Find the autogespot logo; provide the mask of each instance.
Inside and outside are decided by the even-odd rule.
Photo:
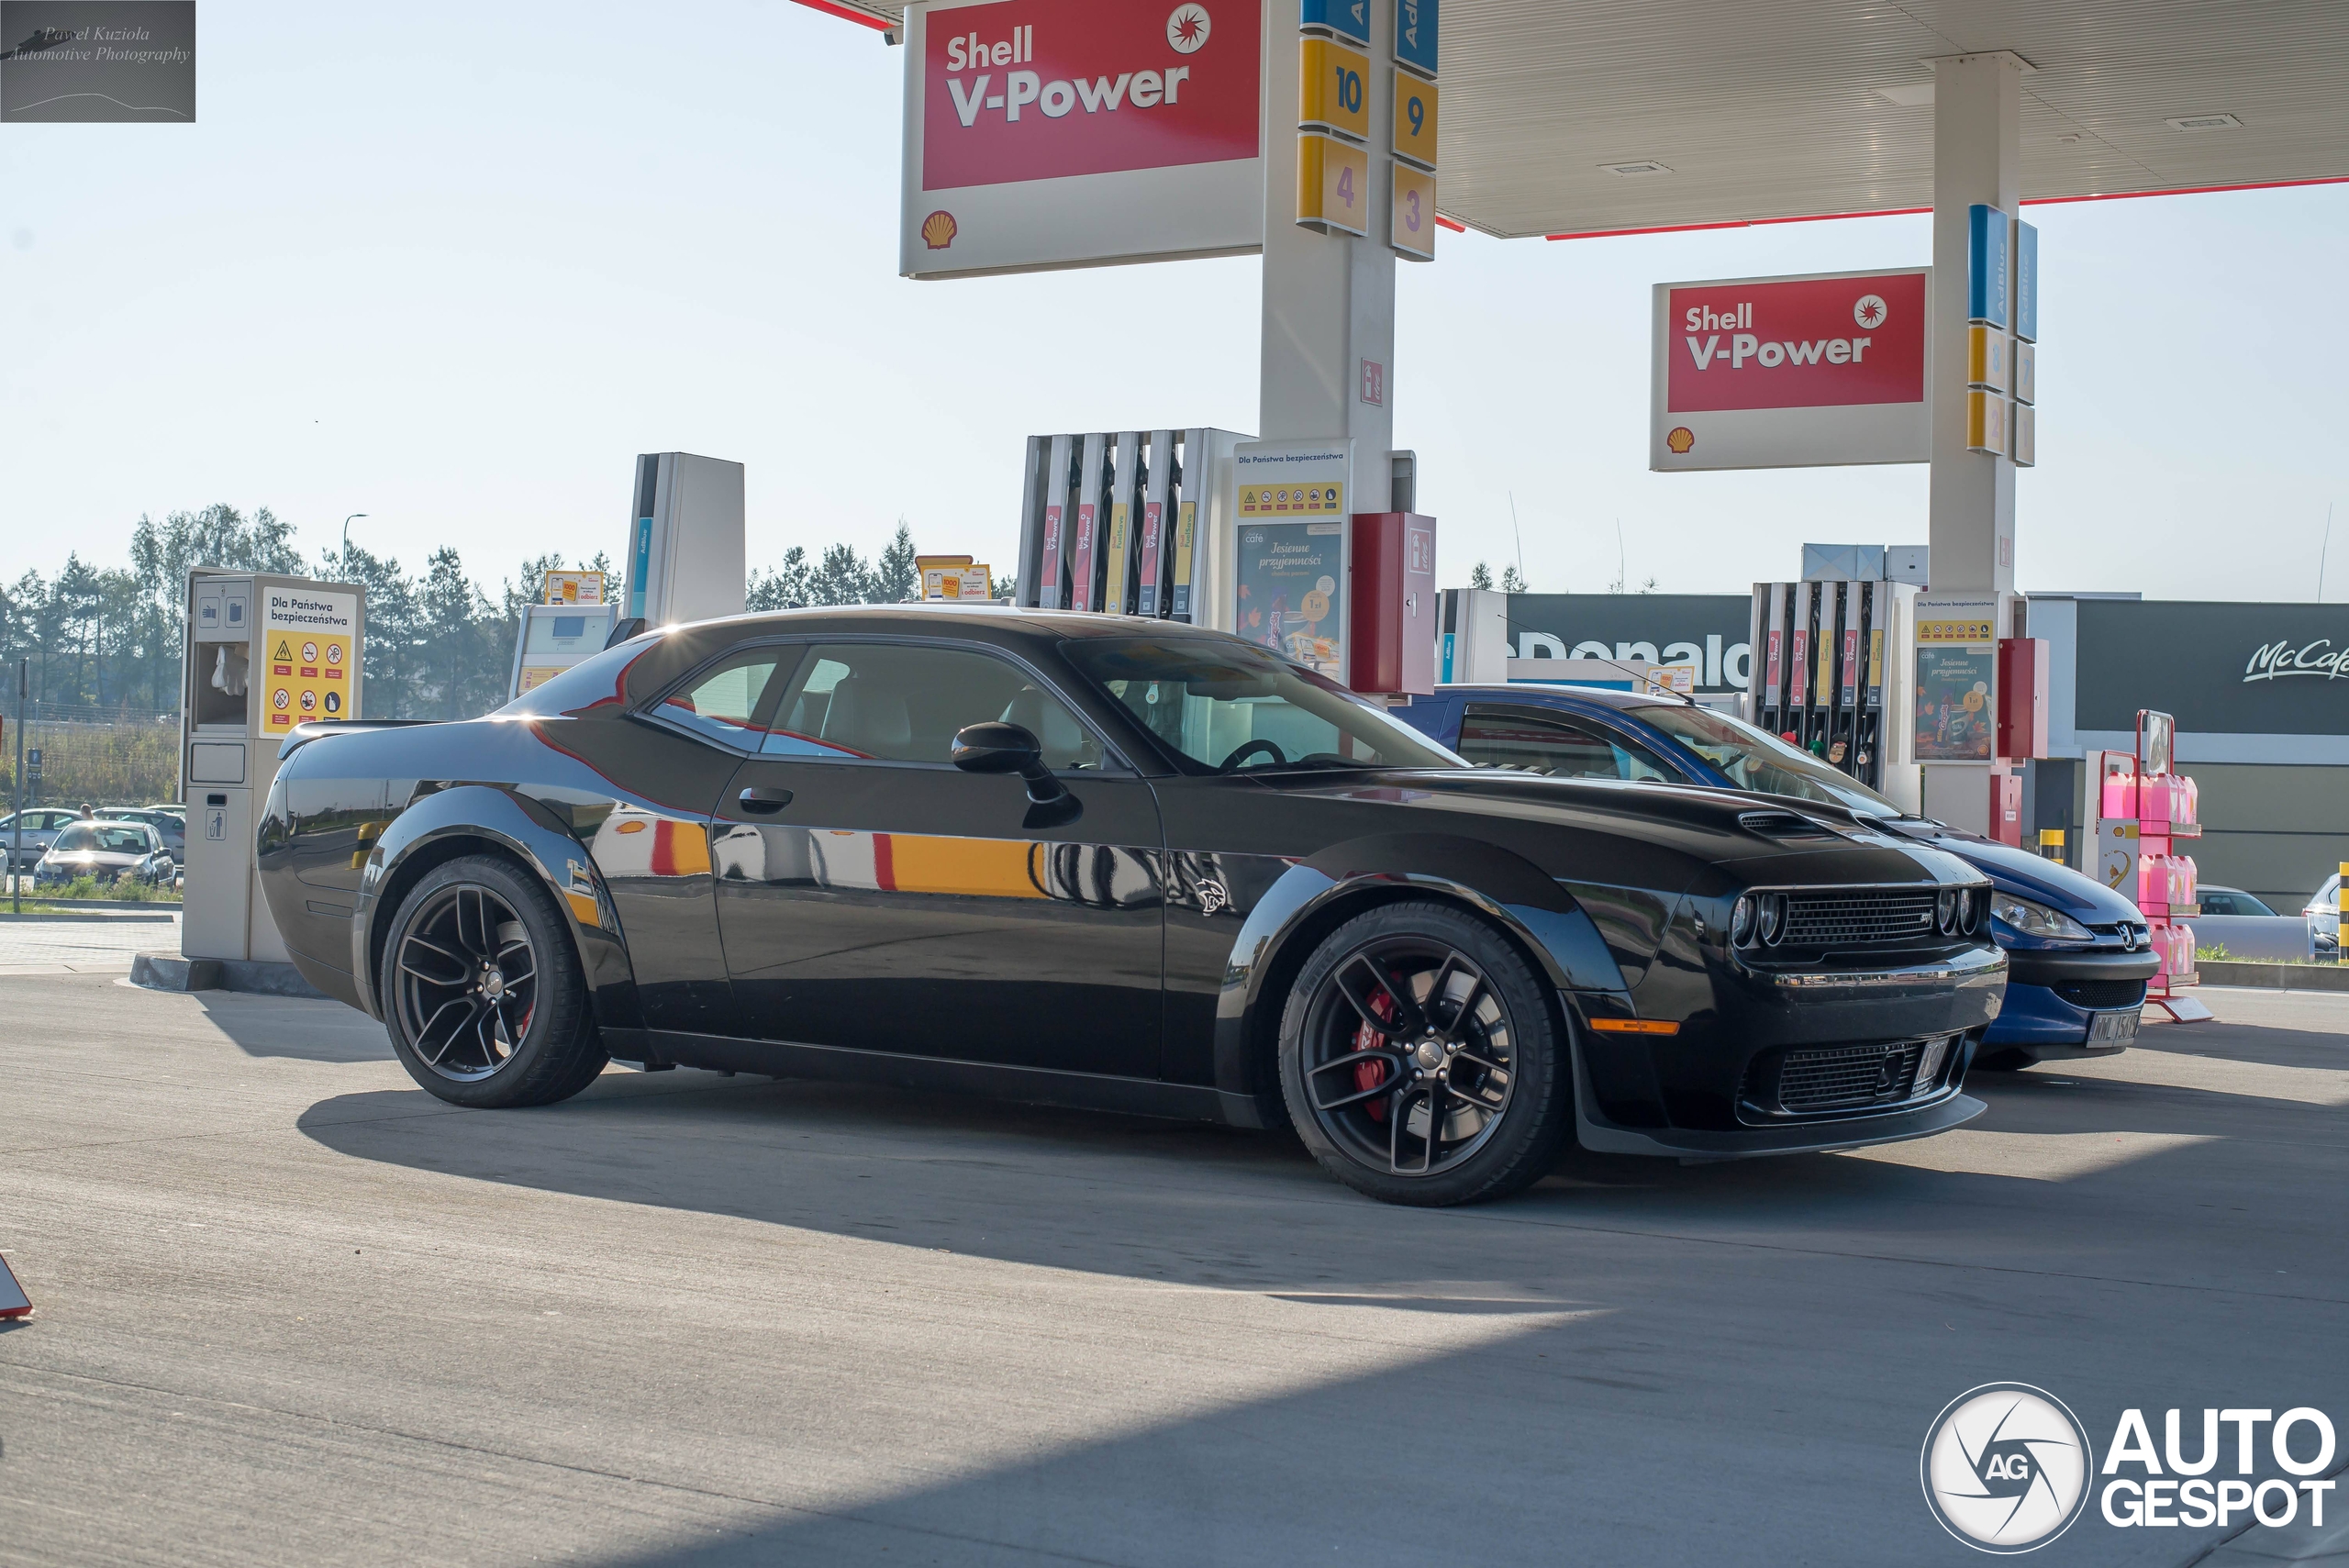
[[[1980,1385],[1963,1394],[1943,1409],[1929,1429],[1920,1457],[1920,1478],[1926,1499],[1936,1519],[1958,1540],[1987,1553],[2014,1554],[2033,1551],[2062,1535],[2079,1517],[2088,1498],[2095,1461],[2085,1429],[2070,1410],[2053,1396],[2030,1385],[2004,1383]]]

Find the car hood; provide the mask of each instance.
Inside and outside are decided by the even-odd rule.
[[[1953,854],[1988,875],[1998,888],[2044,903],[2086,924],[2101,925],[2142,921],[2144,917],[2134,904],[2121,894],[2076,871],[2018,848],[1926,820],[1904,818],[1889,829]]]
[[[45,858],[51,863],[61,866],[83,864],[110,867],[128,867],[137,864],[147,857],[147,852],[72,851],[52,851]]]
[[[1265,788],[1290,796],[1389,809],[1397,815],[1364,830],[1450,834],[1482,839],[1512,850],[1554,877],[1662,888],[1673,873],[1664,862],[1679,860],[1683,888],[1696,884],[1709,868],[1720,868],[1729,883],[1742,884],[1830,883],[1978,883],[1981,874],[1932,847],[1887,835],[1843,812],[1802,810],[1752,794],[1687,785],[1553,777],[1486,769],[1269,773],[1252,776]]]

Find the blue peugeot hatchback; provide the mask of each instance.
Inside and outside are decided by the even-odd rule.
[[[2021,850],[1908,814],[1843,772],[1748,724],[1682,699],[1602,688],[1513,684],[1445,686],[1393,712],[1472,762],[1552,774],[1701,784],[1783,797],[1854,813],[1878,828],[1948,851],[1985,873],[1994,884],[1993,934],[2010,960],[2007,997],[1974,1065],[1993,1070],[2120,1051],[2136,1037],[2149,977],[2158,971],[2146,923],[2133,904],[2087,876]]]

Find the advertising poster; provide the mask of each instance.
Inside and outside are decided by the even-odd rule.
[[[1236,628],[1241,636],[1338,682],[1344,680],[1344,522],[1245,519],[1238,527]]]
[[[604,603],[607,588],[607,573],[592,570],[550,570],[543,574],[541,602],[547,605],[600,605]]]
[[[1919,762],[1991,762],[1995,711],[1991,705],[1996,657],[1994,646],[1920,645],[1917,651],[1917,683],[1914,755]]]
[[[358,717],[358,597],[354,595],[273,587],[266,590],[263,628],[267,657],[263,703],[266,732],[288,732],[294,725],[315,720],[348,720]]]
[[[1174,257],[1245,253],[1262,248],[1264,216],[1261,149],[1262,0],[1185,0],[1163,7],[1097,4],[1097,0],[937,0],[907,6],[899,271],[909,277],[964,275]]]

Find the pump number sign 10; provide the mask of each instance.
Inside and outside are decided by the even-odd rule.
[[[905,128],[901,195],[901,273],[915,277],[965,275],[1257,250],[1263,237],[1261,134],[1262,0],[1171,0],[1168,6],[1102,5],[1097,0],[936,0],[907,7]]]

